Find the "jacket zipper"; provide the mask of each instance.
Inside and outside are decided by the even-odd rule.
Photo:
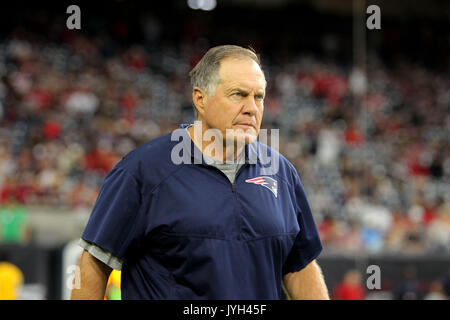
[[[235,176],[233,183],[230,184],[232,184],[232,188],[234,203],[234,207],[237,219],[238,235],[238,239],[240,242],[242,233],[241,228],[241,216],[238,211],[237,197],[236,192],[235,182],[236,182],[239,175],[242,170],[246,165],[247,167],[247,163],[244,163],[239,169],[236,173]]]
[[[238,177],[238,176],[243,169],[243,168],[249,164],[245,163],[244,163],[235,174],[235,178],[233,182],[229,181],[228,177],[220,170],[214,166],[213,166],[206,164],[206,166],[214,168],[216,170],[230,182],[232,191],[234,204],[235,215],[237,219],[238,235],[238,240],[241,240],[241,219],[240,215],[237,210],[237,200],[235,183]]]

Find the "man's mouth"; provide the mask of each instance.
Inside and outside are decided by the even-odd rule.
[[[235,125],[238,126],[242,127],[246,129],[255,129],[255,125],[251,123],[239,123]]]

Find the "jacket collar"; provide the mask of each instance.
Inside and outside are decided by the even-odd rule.
[[[184,130],[182,143],[186,143],[184,150],[188,150],[190,153],[190,157],[194,164],[202,164],[207,165],[204,159],[201,151],[194,143],[189,134],[187,130]],[[261,164],[261,149],[260,151],[261,145],[256,141],[250,144],[246,144],[244,147],[245,164]],[[181,129],[186,129],[193,124],[182,124],[178,127]]]

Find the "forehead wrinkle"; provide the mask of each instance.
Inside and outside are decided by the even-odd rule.
[[[259,80],[256,81],[258,82],[256,86],[244,83],[237,81],[233,80],[228,83],[223,81],[222,80],[222,85],[224,85],[224,90],[225,92],[229,92],[233,90],[241,90],[247,92],[264,93],[265,91],[265,82],[263,87],[260,86]]]

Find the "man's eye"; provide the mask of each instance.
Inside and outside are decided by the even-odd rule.
[[[241,94],[240,92],[236,92],[232,94],[235,96],[239,96],[240,98]]]

